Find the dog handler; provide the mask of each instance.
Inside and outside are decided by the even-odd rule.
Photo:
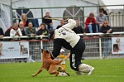
[[[68,19],[68,23],[64,25],[58,29],[55,29],[55,30],[51,32],[49,36],[50,40],[53,40],[53,50],[51,54],[52,59],[56,58],[59,54],[62,47],[66,48],[66,49],[70,50],[70,66],[74,71],[75,69],[76,74],[78,75],[82,75],[84,73],[88,73],[88,75],[90,75],[94,69],[95,68],[91,66],[86,64],[83,64],[81,61],[82,56],[85,49],[85,41],[84,43],[83,39],[81,39],[79,35],[78,35],[73,31],[72,30],[76,25],[76,21],[72,19]]]

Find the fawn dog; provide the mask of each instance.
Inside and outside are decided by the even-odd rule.
[[[62,61],[64,61],[69,58],[70,54],[67,55],[64,59],[60,60],[52,60],[51,57],[50,52],[47,50],[42,50],[42,65],[40,69],[34,74],[32,74],[33,77],[38,75],[41,71],[45,69],[51,74],[55,74],[55,77],[59,75],[60,72],[64,72],[65,73],[69,76],[70,76],[69,73],[68,73],[63,69],[59,66]]]

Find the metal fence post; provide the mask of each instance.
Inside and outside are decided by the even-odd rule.
[[[12,3],[13,5],[12,1],[14,0],[10,0],[10,14],[11,26],[13,26],[13,10]]]
[[[99,51],[100,59],[102,59],[102,47],[101,36],[99,39]]]

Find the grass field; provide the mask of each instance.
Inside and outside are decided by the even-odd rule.
[[[69,62],[67,60],[66,63],[66,71],[70,73],[71,76],[67,77],[69,76],[63,76],[55,77],[52,75],[48,74],[48,72],[44,70],[44,71],[39,74],[38,76],[34,77],[31,76],[31,74],[35,73],[39,68],[41,65],[41,63],[40,62],[30,63],[16,63],[0,64],[0,82],[124,82],[124,59],[122,58],[118,59],[111,59],[95,60],[83,60],[84,63],[94,66],[95,68],[94,73],[93,71],[92,75],[88,76],[86,74],[82,76],[76,76],[73,70],[71,70],[69,66]]]

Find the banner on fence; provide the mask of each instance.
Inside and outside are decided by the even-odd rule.
[[[124,37],[112,37],[112,54],[124,54]]]
[[[29,57],[29,42],[0,42],[0,59],[4,59],[17,58],[25,58]]]

